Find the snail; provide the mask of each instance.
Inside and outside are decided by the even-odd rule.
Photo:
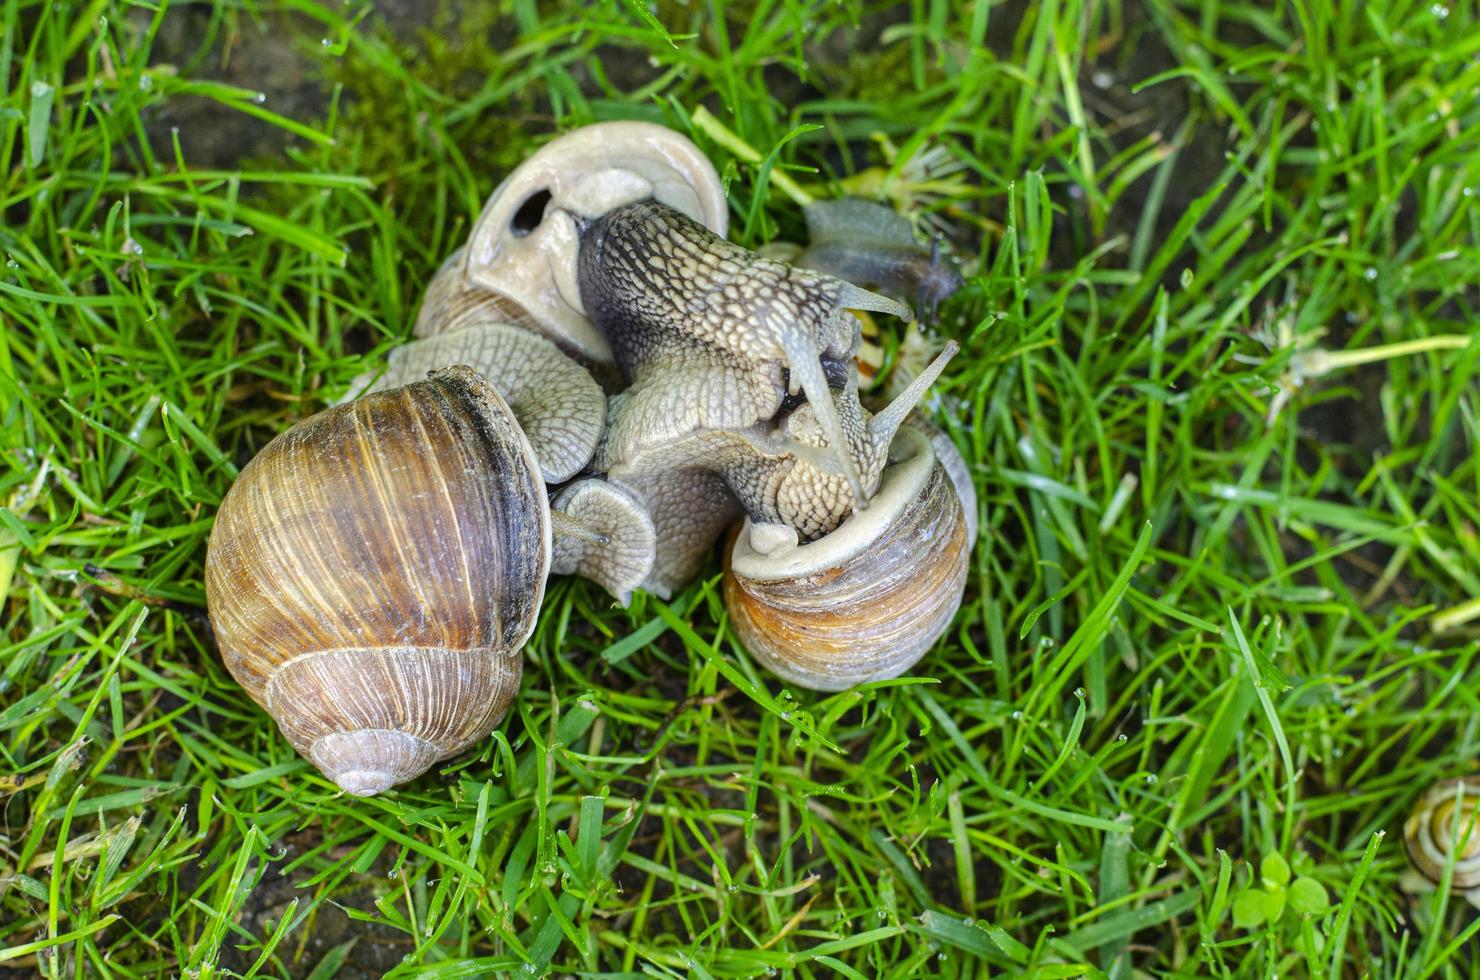
[[[856,371],[852,362],[860,341],[859,323],[847,310],[862,309],[913,318],[907,306],[838,279],[768,259],[726,241],[683,214],[656,202],[643,200],[582,221],[579,283],[584,304],[615,351],[617,363],[630,383],[627,413],[631,430],[665,439],[686,430],[742,427],[776,415],[788,393],[805,392],[832,454],[858,501],[866,498],[855,461],[847,454],[842,423],[834,409],[828,385]]]
[[[205,574],[208,612],[224,663],[250,696],[274,718],[292,746],[346,792],[369,796],[415,776],[488,735],[504,714],[521,680],[520,649],[533,630],[552,559],[550,510],[537,461],[507,405],[477,373],[459,366],[405,387],[384,391],[320,412],[278,436],[248,463],[222,502],[209,542]]]
[[[830,692],[900,675],[919,661],[948,627],[963,598],[971,543],[960,500],[928,437],[912,427],[902,428],[890,449],[891,461],[869,508],[854,515],[827,536],[800,545],[747,518],[732,541],[724,579],[724,596],[732,627],[749,653],[779,677],[804,687]]]
[[[516,167],[490,196],[463,249],[451,257],[429,290],[416,330],[418,337],[462,325],[461,310],[474,303],[534,326],[574,356],[594,364],[609,364],[614,358],[607,340],[588,318],[577,282],[578,232],[574,215],[598,215],[627,203],[652,200],[673,209],[721,238],[728,228],[728,206],[723,187],[712,164],[689,139],[665,127],[631,120],[588,125],[552,140]]]
[[[1403,837],[1405,848],[1413,867],[1399,879],[1403,889],[1413,892],[1434,890],[1440,883],[1452,859],[1453,867],[1450,888],[1480,909],[1480,777],[1470,776],[1441,781],[1425,792],[1404,824]]]
[[[509,406],[478,372],[457,365],[418,381],[324,410],[276,437],[246,465],[221,504],[209,542],[205,574],[208,612],[225,665],[250,695],[272,716],[295,749],[347,793],[370,796],[419,774],[488,735],[505,713],[521,679],[520,649],[534,628],[547,577],[555,569],[580,570],[621,594],[646,575],[652,556],[651,524],[602,480],[578,480],[557,497],[576,513],[551,510],[538,456]]]
[[[607,339],[629,387],[613,399],[595,465],[646,502],[658,530],[659,548],[647,587],[666,595],[696,574],[705,549],[736,515],[747,516],[729,554],[725,600],[740,640],[759,661],[793,683],[829,691],[896,675],[917,662],[947,627],[962,598],[974,528],[968,521],[954,481],[926,435],[912,430],[895,439],[901,421],[955,349],[946,353],[881,420],[876,434],[863,425],[854,358],[861,340],[855,308],[911,318],[909,307],[826,274],[796,268],[735,246],[659,202],[644,199],[596,214],[574,214],[581,241],[578,282],[584,307]]]

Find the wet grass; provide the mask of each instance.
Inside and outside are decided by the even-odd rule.
[[[541,8],[522,1],[393,35],[361,8],[298,0],[193,5],[0,1],[0,595],[0,975],[480,976],[500,972],[669,975],[1480,976],[1476,919],[1459,898],[1402,893],[1401,821],[1427,783],[1472,771],[1480,737],[1480,403],[1474,335],[1480,262],[1476,4],[1287,2],[834,5],[820,2]],[[550,132],[609,117],[659,120],[693,135],[727,176],[736,236],[751,245],[800,230],[795,188],[833,194],[845,173],[951,228],[974,275],[938,331],[962,341],[935,408],[975,468],[984,534],[957,624],[911,677],[829,697],[788,689],[750,662],[726,628],[717,567],[669,604],[643,594],[625,611],[588,583],[552,582],[515,711],[485,745],[384,798],[347,799],[298,758],[220,666],[200,615],[202,561],[214,511],[241,464],[408,333],[423,284],[508,167]],[[279,110],[281,77],[250,59],[271,46],[290,50],[322,97]],[[1273,926],[1234,912],[1304,876]],[[927,150],[955,168],[922,175]]]

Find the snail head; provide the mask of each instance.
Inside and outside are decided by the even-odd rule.
[[[708,358],[737,373],[786,378],[790,393],[805,392],[827,447],[856,500],[866,502],[867,494],[829,387],[829,378],[854,373],[848,367],[861,343],[861,326],[850,310],[867,310],[912,319],[908,306],[825,273],[789,266],[736,245],[661,202],[644,201],[614,208],[582,227],[578,278],[583,305],[616,352],[618,364],[629,379],[639,379],[672,364]]]
[[[742,493],[741,500],[753,517],[785,524],[795,529],[805,541],[832,531],[849,513],[864,509],[878,489],[899,428],[960,347],[952,340],[928,367],[882,411],[872,415],[860,405],[856,377],[850,376],[842,389],[830,392],[829,399],[839,420],[850,460],[858,473],[864,494],[857,495],[838,465],[825,429],[811,401],[792,411],[770,437],[752,442],[761,453],[786,458],[792,462],[777,482],[766,487],[767,500],[763,502]]]

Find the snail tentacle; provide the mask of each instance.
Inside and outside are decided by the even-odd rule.
[[[656,526],[643,503],[628,490],[605,480],[589,478],[577,481],[564,488],[553,500],[552,520],[554,532],[552,572],[559,574],[576,574],[598,583],[624,606],[630,604],[632,591],[644,582],[652,570],[657,548]]]

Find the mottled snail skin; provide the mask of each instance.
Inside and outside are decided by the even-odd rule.
[[[964,515],[952,484],[925,435],[906,427],[894,442],[892,462],[870,507],[815,542],[799,546],[773,533],[776,529],[746,520],[732,542],[724,579],[724,596],[732,627],[746,650],[762,665],[789,682],[814,690],[833,691],[900,675],[917,663],[947,629],[963,597],[970,550]]]
[[[458,327],[401,346],[390,352],[384,372],[377,378],[369,371],[352,385],[351,392],[384,390],[424,378],[429,372],[459,364],[470,366],[494,387],[512,410],[540,462],[542,476],[548,484],[561,484],[578,474],[592,458],[605,424],[606,398],[599,385],[585,369],[545,337],[515,325],[474,317]]]
[[[804,208],[810,243],[793,260],[797,266],[820,271],[892,295],[911,296],[922,319],[930,323],[936,319],[939,305],[963,286],[962,277],[950,262],[940,254],[939,245],[922,246],[915,240],[909,220],[885,205],[858,197],[815,201]]]
[[[710,550],[726,529],[745,513],[722,475],[700,467],[676,467],[632,472],[625,476],[612,476],[612,480],[629,491],[642,503],[654,524],[656,548],[651,570],[639,585],[644,589],[666,600],[682,589],[700,573]]]
[[[769,260],[725,240],[683,214],[654,201],[621,206],[581,222],[578,282],[585,310],[609,341],[617,362],[630,383],[627,423],[619,438],[641,433],[744,427],[775,416],[788,392],[801,389],[814,407],[829,448],[859,499],[865,496],[856,466],[845,450],[845,435],[829,394],[829,381],[848,376],[859,341],[859,323],[848,310],[853,307],[911,317],[907,307],[832,277]]]
[[[804,404],[777,419],[743,429],[701,430],[644,448],[629,458],[612,460],[609,440],[600,445],[594,464],[614,482],[628,488],[647,507],[657,531],[657,552],[644,588],[666,598],[696,576],[710,547],[735,518],[744,515],[792,543],[815,540],[834,531],[858,508],[848,483],[831,469],[831,458],[818,448],[822,441],[810,405]],[[848,435],[848,442],[870,497],[874,495],[890,458],[889,451],[901,423],[958,348],[953,342],[931,367],[888,406],[872,417],[860,407],[854,383],[831,393]],[[614,416],[623,412],[621,399],[611,400]]]
[[[741,429],[700,430],[661,445],[653,445],[627,459],[612,458],[609,444],[599,448],[597,466],[608,471],[613,480],[637,486],[645,498],[671,496],[670,474],[698,469],[718,474],[753,522],[790,526],[803,541],[812,541],[836,529],[850,513],[863,508],[846,480],[835,471],[813,406],[806,402],[775,420]],[[878,488],[893,440],[900,425],[959,348],[953,341],[937,361],[891,404],[872,417],[860,404],[854,378],[830,396],[843,427],[847,449],[859,472],[867,502]]]
[[[1403,877],[1401,883],[1410,891],[1432,890],[1440,883],[1451,858],[1450,852],[1464,840],[1463,848],[1453,855],[1453,870],[1449,887],[1480,909],[1480,776],[1445,780],[1431,787],[1419,801],[1404,825],[1403,836],[1406,851],[1416,874]]]
[[[508,407],[480,376],[457,366],[422,381],[323,411],[277,437],[247,464],[221,505],[210,540],[205,575],[208,611],[225,664],[249,694],[275,719],[291,744],[346,792],[370,796],[413,777],[487,736],[504,715],[520,683],[520,648],[533,630],[551,561],[550,515],[536,460]]]

